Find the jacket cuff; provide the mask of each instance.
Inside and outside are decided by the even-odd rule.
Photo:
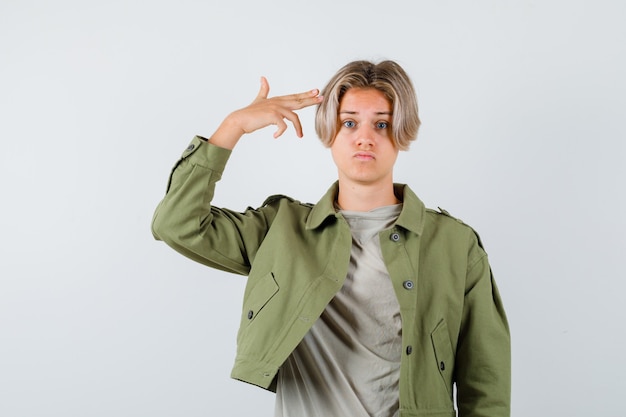
[[[222,148],[212,144],[206,139],[200,136],[195,136],[182,154],[181,159],[185,160],[194,165],[198,165],[209,169],[216,172],[222,173],[233,150]]]

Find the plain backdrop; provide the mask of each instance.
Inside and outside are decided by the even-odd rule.
[[[321,88],[339,67],[354,59],[393,59],[402,64],[415,82],[423,124],[417,142],[399,159],[394,180],[410,184],[429,207],[441,206],[478,230],[486,247],[509,316],[513,347],[513,416],[623,417],[625,352],[626,160],[626,3],[620,0],[330,1],[182,0],[34,1],[0,1],[0,413],[1,417],[272,416],[274,395],[230,379],[245,278],[215,271],[186,259],[151,237],[151,214],[164,193],[170,169],[195,134],[209,136],[227,113],[249,103],[257,94],[260,75],[268,77],[272,96]],[[314,108],[300,111],[306,137],[298,140],[292,128],[279,140],[273,140],[271,127],[251,135],[239,144],[217,189],[216,204],[238,209],[260,205],[268,194],[284,193],[306,202],[316,202],[337,175],[329,153],[317,140],[313,127]]]

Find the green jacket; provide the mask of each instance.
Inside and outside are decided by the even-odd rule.
[[[258,209],[249,208],[243,213],[211,206],[215,185],[220,178],[231,152],[195,137],[173,170],[166,195],[157,208],[152,226],[154,236],[189,258],[211,267],[248,276],[239,331],[237,353],[231,377],[272,390],[280,367],[341,287],[347,274],[351,245],[351,234],[348,224],[334,208],[337,184],[315,205],[305,204],[284,196],[272,196]],[[382,253],[401,308],[403,351],[400,380],[400,416],[454,416],[453,383],[457,388],[457,407],[461,417],[504,417],[510,415],[510,341],[507,320],[484,250],[476,233],[468,226],[444,212],[428,210],[408,186],[395,184],[396,195],[403,201],[403,208],[395,225],[379,234]]]

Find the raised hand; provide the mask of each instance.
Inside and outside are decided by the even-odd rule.
[[[211,143],[231,150],[243,135],[274,124],[277,128],[273,136],[277,138],[283,134],[288,127],[286,120],[292,122],[298,137],[302,137],[303,133],[300,120],[295,111],[312,105],[319,104],[322,100],[318,88],[306,92],[268,98],[270,87],[266,78],[261,76],[261,87],[255,99],[247,106],[233,112],[227,116],[211,138]]]

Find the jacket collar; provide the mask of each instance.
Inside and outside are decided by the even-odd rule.
[[[394,192],[399,199],[403,202],[403,208],[396,222],[397,225],[417,234],[421,234],[424,224],[424,220],[425,206],[413,191],[406,184],[394,184]],[[334,205],[337,197],[339,187],[338,182],[334,182],[326,193],[312,209],[306,221],[306,229],[315,229],[321,226],[328,217],[339,217]]]

